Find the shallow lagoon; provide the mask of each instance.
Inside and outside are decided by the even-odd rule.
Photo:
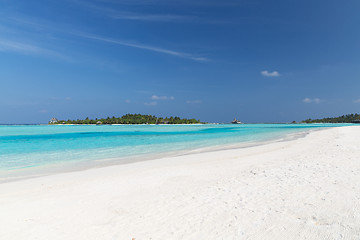
[[[27,169],[42,166],[50,166],[56,164],[57,167],[64,165],[68,166],[72,164],[87,164],[94,165],[101,160],[110,160],[118,164],[151,155],[165,155],[171,153],[184,153],[192,151],[233,146],[247,146],[251,144],[258,144],[263,142],[281,140],[295,134],[300,134],[312,130],[316,130],[321,128],[342,126],[348,124],[218,124],[197,125],[69,125],[28,125],[0,126],[0,174],[7,173],[21,169]]]

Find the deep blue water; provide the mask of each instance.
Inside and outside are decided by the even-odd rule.
[[[7,171],[61,163],[68,164],[102,159],[129,158],[142,155],[164,153],[174,151],[180,151],[212,146],[242,143],[253,143],[281,138],[288,134],[326,127],[342,126],[343,125],[325,124],[247,124],[236,125],[227,124],[223,125],[105,125],[101,126],[85,125],[62,126],[18,125],[11,126],[7,125],[0,126],[0,171]]]

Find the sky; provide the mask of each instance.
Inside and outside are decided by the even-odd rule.
[[[46,123],[53,117],[60,119],[76,119],[121,116],[128,113],[152,114],[159,117],[174,116],[199,119],[205,122],[229,122],[236,118],[246,123],[299,121],[309,118],[333,117],[360,111],[360,1],[315,0],[178,0],[39,0],[33,1],[11,0],[0,0],[0,123]]]

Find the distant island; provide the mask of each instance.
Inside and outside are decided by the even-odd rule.
[[[88,117],[82,120],[79,119],[75,120],[59,120],[53,117],[49,122],[49,124],[106,124],[197,124],[201,123],[200,120],[193,119],[189,119],[177,117],[166,117],[164,118],[151,115],[133,114],[126,114],[121,117],[117,117],[113,116],[113,117],[89,119]]]
[[[324,118],[320,119],[310,119],[310,118],[303,121],[300,123],[360,123],[360,115],[356,113],[357,114],[349,114],[337,117]]]

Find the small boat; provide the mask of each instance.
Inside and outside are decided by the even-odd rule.
[[[231,123],[234,124],[241,124],[243,123],[235,118],[234,119]]]

